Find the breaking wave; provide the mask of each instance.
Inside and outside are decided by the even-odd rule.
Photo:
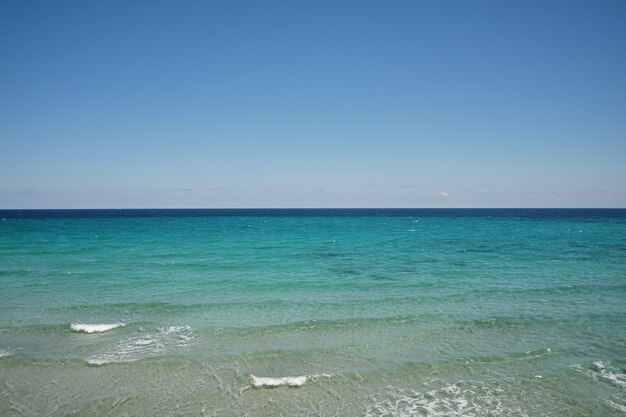
[[[251,375],[251,383],[254,388],[273,388],[281,386],[299,387],[304,385],[308,381],[313,379],[317,379],[321,377],[331,377],[327,374],[322,374],[320,375],[305,375],[299,376],[277,377],[258,377],[254,375]]]
[[[92,333],[96,333],[105,332],[119,327],[123,327],[127,324],[123,323],[103,324],[91,324],[71,323],[70,328],[73,332]]]

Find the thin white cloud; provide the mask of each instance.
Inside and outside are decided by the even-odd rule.
[[[449,193],[444,191],[442,191],[437,194],[440,197],[449,197]]]

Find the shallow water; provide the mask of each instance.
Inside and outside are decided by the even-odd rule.
[[[618,416],[626,414],[626,210],[508,210],[112,211],[0,211],[0,415],[178,415],[517,416]]]

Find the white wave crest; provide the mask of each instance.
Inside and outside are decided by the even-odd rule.
[[[308,379],[306,375],[302,376],[281,377],[277,378],[265,377],[257,377],[251,374],[252,385],[256,388],[267,387],[290,386],[295,387],[304,385]]]
[[[4,350],[0,350],[0,358],[9,356],[13,355],[13,352],[8,351]]]
[[[98,366],[119,362],[125,362],[123,361],[119,361],[111,358],[99,357],[93,357],[95,358],[90,358],[86,359],[86,361],[89,365]]]
[[[273,388],[281,386],[299,387],[304,385],[307,381],[318,378],[323,377],[329,377],[332,375],[324,374],[318,375],[303,375],[299,376],[277,377],[258,377],[254,375],[250,375],[251,377],[252,386],[255,388]]]
[[[105,332],[119,327],[123,327],[127,324],[123,323],[101,324],[91,324],[71,323],[70,328],[73,331],[77,332],[90,333],[96,333]]]
[[[178,325],[180,326],[171,326],[159,327],[158,330],[160,333],[167,334],[174,334],[188,331],[191,329],[190,326],[182,326]]]

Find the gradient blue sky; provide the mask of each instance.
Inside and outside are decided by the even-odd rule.
[[[0,1],[0,208],[217,207],[626,207],[626,1],[204,1],[24,1]]]

